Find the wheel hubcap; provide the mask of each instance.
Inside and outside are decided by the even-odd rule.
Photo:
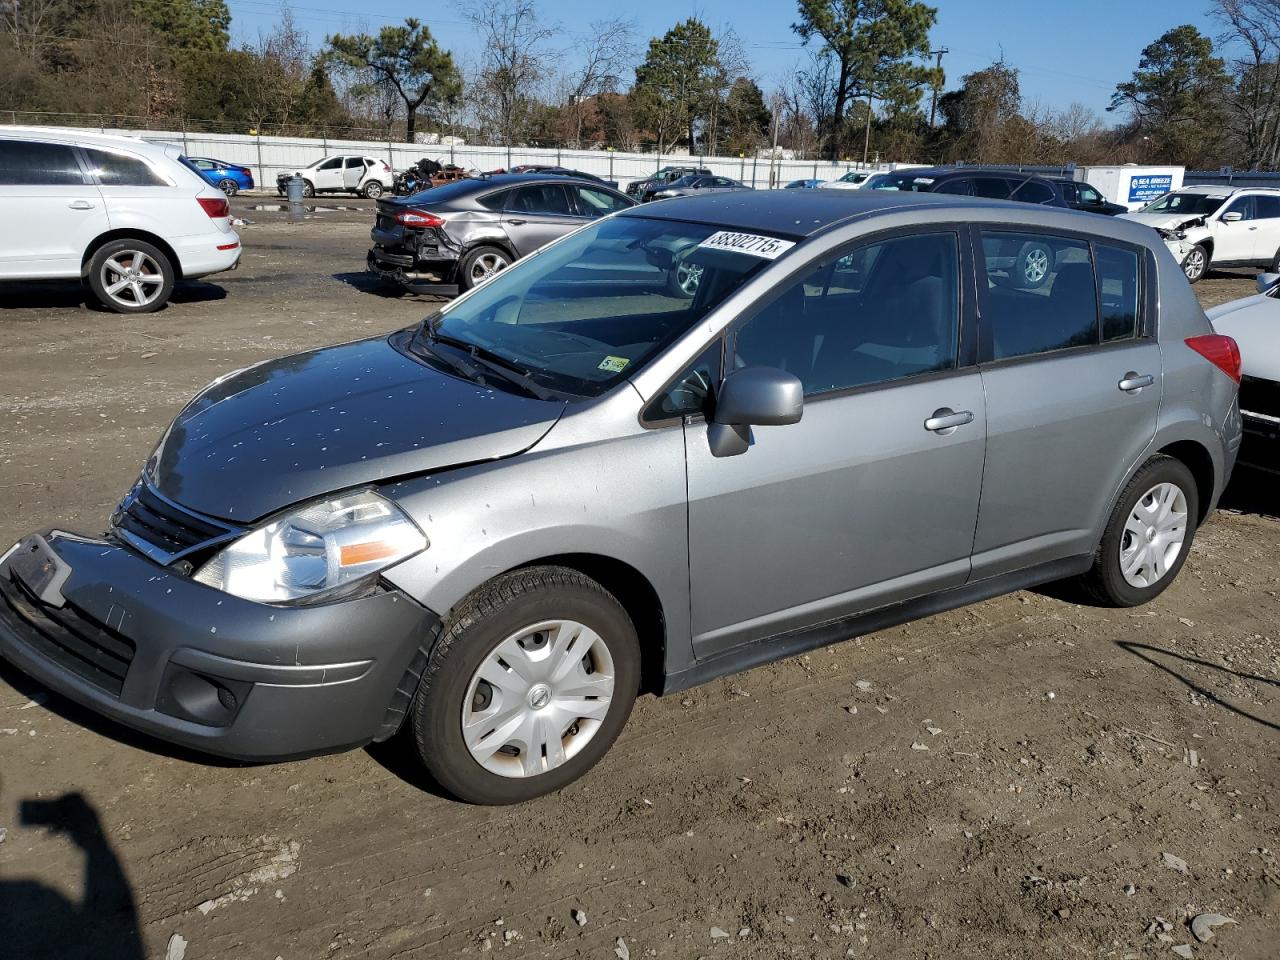
[[[519,778],[535,776],[553,770],[579,753],[594,737],[609,710],[615,683],[614,663],[605,640],[585,624],[570,620],[550,620],[531,625],[502,640],[486,657],[472,677],[463,704],[461,720],[463,737],[471,756],[486,770],[504,777]]]
[[[1028,252],[1024,266],[1024,275],[1029,282],[1036,283],[1043,279],[1048,271],[1048,258],[1046,252],[1040,248]]]
[[[1149,587],[1163,579],[1175,564],[1185,542],[1188,518],[1186,496],[1179,487],[1171,483],[1160,483],[1148,490],[1136,503],[1127,519],[1120,543],[1120,569],[1127,583],[1136,587]]]
[[[107,296],[115,302],[125,306],[143,306],[156,300],[160,295],[165,279],[159,264],[150,256],[140,251],[125,250],[115,253],[105,261],[100,272],[101,284]]]
[[[477,284],[487,281],[507,266],[506,260],[495,254],[484,254],[475,261],[471,270],[471,279]]]

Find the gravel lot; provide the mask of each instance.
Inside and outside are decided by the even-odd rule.
[[[183,754],[100,721],[0,664],[0,953],[14,958],[163,957],[210,958],[585,957],[1153,958],[1175,956],[1274,958],[1280,925],[1280,525],[1275,487],[1242,472],[1222,508],[1200,532],[1182,578],[1152,606],[1128,612],[1082,608],[1042,593],[1021,593],[818,651],[666,699],[643,698],[618,744],[591,776],[558,794],[515,809],[471,808],[442,797],[416,775],[400,743],[294,763],[243,767]],[[87,307],[74,285],[21,285],[0,290],[0,543],[49,523],[96,533],[179,405],[212,377],[263,358],[402,327],[429,311],[429,301],[380,291],[363,277],[369,212],[325,211],[296,223],[243,199],[245,260],[238,272],[183,286],[167,310],[130,320]],[[1251,274],[1214,275],[1196,288],[1206,305],[1251,293]],[[1194,939],[1188,920],[1207,911],[1233,917],[1207,944]]]

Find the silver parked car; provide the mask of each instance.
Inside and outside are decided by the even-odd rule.
[[[179,413],[100,537],[45,529],[0,556],[0,654],[50,687],[115,720],[189,747],[245,759],[289,757],[384,740],[403,728],[436,781],[468,801],[508,804],[559,788],[585,773],[617,738],[640,690],[666,693],[904,621],[1047,581],[1075,578],[1096,602],[1123,607],[1147,602],[1171,584],[1231,472],[1240,436],[1234,344],[1213,332],[1178,265],[1153,231],[1138,225],[1035,205],[866,191],[776,191],[670,200],[605,217],[534,253],[410,329],[259,364],[215,381]],[[1049,281],[1030,288],[985,251],[1033,241],[1049,251]]]
[[[636,201],[598,181],[556,173],[485,175],[443,184],[406,197],[387,197],[378,202],[371,247],[367,255],[367,269],[386,280],[419,293],[445,293],[468,290],[492,278],[510,264],[592,220],[634,205]]]
[[[1241,354],[1242,377],[1240,391],[1240,403],[1244,433],[1240,463],[1280,475],[1280,298],[1280,274],[1263,273],[1257,279],[1258,294],[1209,308],[1208,316],[1216,331],[1229,336],[1237,343]]]
[[[645,192],[644,199],[648,200],[665,199],[680,196],[691,196],[705,194],[743,191],[753,189],[744,184],[726,177],[713,175],[687,175],[664,185],[657,185],[652,189]]]

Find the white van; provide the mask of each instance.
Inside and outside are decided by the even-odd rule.
[[[82,279],[106,308],[123,313],[143,313],[158,309],[170,298],[176,280],[198,278],[236,267],[242,252],[239,237],[232,229],[227,198],[190,166],[177,146],[147,143],[138,139],[61,129],[0,126],[0,255],[0,280]]]

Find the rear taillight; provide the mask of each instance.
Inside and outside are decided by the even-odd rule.
[[[395,213],[394,220],[403,226],[415,228],[435,228],[444,226],[445,222],[441,217],[425,211],[414,209],[409,209]]]
[[[243,168],[239,168],[239,173],[244,176],[251,176],[252,172],[250,169],[241,167]]]
[[[1236,341],[1229,336],[1217,334],[1208,334],[1185,339],[1186,345],[1207,359],[1239,385],[1241,379],[1241,355]]]
[[[224,198],[216,198],[200,197],[196,200],[210,218],[230,217],[230,209],[229,202]]]

